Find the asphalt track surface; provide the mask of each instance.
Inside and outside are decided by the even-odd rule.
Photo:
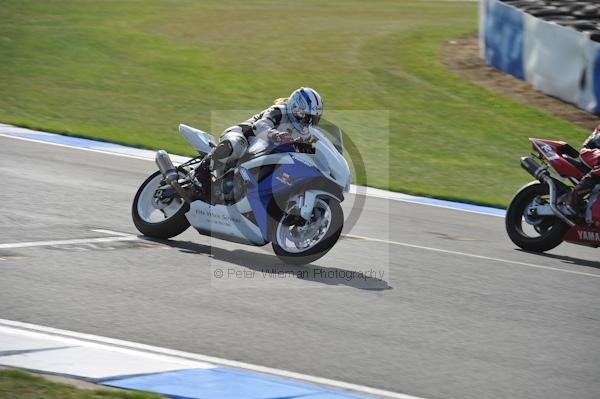
[[[293,371],[428,398],[600,398],[600,275],[599,250],[564,244],[544,256],[518,251],[505,235],[502,218],[369,197],[357,223],[328,255],[304,270],[300,278],[289,275],[299,270],[280,265],[269,247],[256,248],[203,237],[191,229],[170,241],[118,240],[119,233],[137,234],[130,217],[131,201],[139,184],[156,169],[152,162],[0,137],[0,244],[59,240],[81,240],[38,244],[0,246],[0,318],[89,333]],[[347,271],[383,272],[383,278],[359,278]],[[356,198],[350,194],[344,204],[346,213]],[[218,269],[232,278],[215,278]]]

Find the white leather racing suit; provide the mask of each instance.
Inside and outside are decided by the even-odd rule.
[[[289,118],[285,105],[274,105],[255,115],[244,122],[226,129],[220,137],[220,143],[228,142],[231,147],[231,152],[226,161],[236,160],[240,158],[246,151],[249,146],[253,144],[255,140],[260,139],[268,142],[280,132],[288,132],[293,140],[307,140],[311,137],[307,129],[302,132],[294,127]]]

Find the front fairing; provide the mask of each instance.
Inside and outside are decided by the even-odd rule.
[[[343,140],[341,130],[334,126],[326,130],[318,127],[310,127],[310,131],[314,147],[314,154],[308,154],[302,153],[297,156],[309,161],[313,161],[315,166],[325,177],[341,187],[345,192],[349,191],[351,176],[350,170],[347,162],[343,155]],[[256,140],[249,146],[248,153],[250,158],[261,156],[266,154],[283,153],[297,153],[293,145],[283,144],[271,144],[261,140]]]
[[[296,152],[295,148],[291,145],[285,144],[281,144],[267,143],[266,141],[259,139],[255,139],[253,143],[249,146],[247,152],[252,157],[260,156],[266,154],[279,153],[292,152]]]
[[[257,152],[251,158],[240,165],[240,173],[246,184],[246,195],[255,217],[256,223],[260,229],[265,240],[269,239],[268,218],[268,208],[274,201],[283,209],[288,198],[308,190],[318,190],[328,193],[342,202],[343,192],[348,191],[351,177],[348,165],[342,154],[342,145],[341,136],[335,139],[337,146],[321,129],[310,129],[314,140],[314,153],[306,153],[296,152],[292,145],[271,145],[262,141],[253,143],[250,149]],[[268,174],[261,173],[262,168],[267,168]]]
[[[326,177],[330,179],[343,188],[345,192],[349,191],[351,179],[351,173],[347,162],[343,155],[343,141],[340,129],[326,131],[319,128],[311,127],[311,136],[316,139],[316,145],[314,158],[318,167]]]
[[[251,167],[254,161],[248,161],[240,166],[240,174],[246,183],[246,196],[253,212],[257,224],[265,240],[269,239],[268,209],[274,200],[280,209],[284,209],[289,198],[308,189],[315,187],[328,187],[323,181],[329,181],[310,158],[305,158],[307,154],[291,153],[286,155],[280,154],[276,164],[269,165],[256,163],[260,166]],[[269,173],[261,176],[260,168],[269,168]],[[340,187],[331,194],[338,195],[342,191]]]

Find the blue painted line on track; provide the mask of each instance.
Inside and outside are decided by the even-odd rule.
[[[147,150],[111,143],[89,139],[66,136],[58,134],[43,132],[7,125],[0,124],[0,134],[43,142],[80,148],[110,152],[117,154],[153,159],[154,151]],[[376,197],[434,206],[457,210],[473,212],[488,215],[501,217],[505,217],[505,210],[497,208],[425,197],[413,196],[405,194],[376,189],[366,188],[371,191],[376,193],[366,195]],[[183,162],[185,157],[173,156],[175,162]]]
[[[246,371],[223,368],[213,368],[209,369],[191,369],[104,381],[103,385],[119,388],[141,390],[165,395],[173,398],[188,399],[292,399],[296,398],[319,399],[366,399],[368,396],[360,396],[311,384],[298,382],[282,378]]]
[[[21,131],[12,135],[50,143],[60,144],[65,145],[84,148],[99,149],[105,150],[106,149],[122,149],[125,150],[133,148],[117,144],[82,138],[67,136],[56,134],[33,131]]]
[[[438,206],[455,209],[466,210],[468,211],[504,217],[506,213],[506,209],[495,208],[464,203],[456,202],[425,197],[415,197],[409,201],[425,204]]]

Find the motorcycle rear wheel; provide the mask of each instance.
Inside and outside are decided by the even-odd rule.
[[[190,209],[189,204],[185,202],[177,195],[172,199],[172,203],[167,206],[161,211],[153,206],[153,197],[154,193],[159,187],[162,181],[162,177],[161,172],[157,171],[146,179],[139,188],[135,196],[132,206],[132,218],[135,226],[143,235],[154,238],[167,239],[178,235],[184,232],[190,225],[185,215]],[[163,212],[163,216],[156,217],[161,212]]]
[[[535,229],[538,234],[534,237],[524,231],[524,223],[528,224],[525,218],[528,206],[536,199],[546,200],[549,190],[547,185],[539,182],[533,182],[520,189],[511,202],[507,210],[505,221],[506,230],[511,241],[519,247],[527,251],[538,252],[544,252],[552,249],[562,243],[565,233],[569,230],[569,226],[555,216],[538,216],[537,219],[528,216],[529,219],[537,224]]]

